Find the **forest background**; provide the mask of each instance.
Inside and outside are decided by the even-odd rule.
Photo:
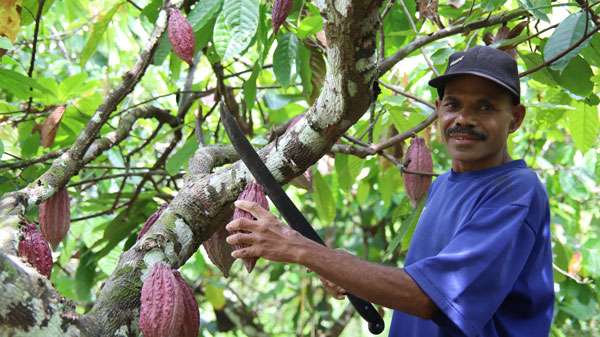
[[[97,0],[1,0],[0,11],[0,125],[0,335],[63,335],[65,331],[86,336],[139,336],[137,319],[142,276],[150,261],[159,260],[178,268],[197,296],[201,320],[200,336],[369,336],[365,326],[347,302],[334,300],[324,292],[317,277],[298,266],[260,260],[250,275],[238,261],[225,274],[212,263],[201,244],[224,226],[232,213],[232,203],[251,178],[230,145],[219,118],[218,103],[226,104],[292,199],[331,247],[343,248],[368,260],[401,267],[422,204],[413,209],[403,186],[403,155],[414,134],[424,137],[432,152],[435,174],[450,170],[450,159],[440,140],[433,103],[437,95],[426,82],[444,71],[449,54],[476,45],[491,45],[513,54],[518,62],[527,117],[520,130],[509,137],[509,151],[514,158],[523,158],[542,180],[550,199],[556,301],[551,336],[600,336],[600,193],[599,132],[600,2],[535,0],[431,1],[393,0],[294,0],[289,15],[277,33],[272,30],[272,1],[244,0]],[[27,222],[38,222],[40,204],[66,185],[70,198],[70,231],[52,255],[53,267],[50,282],[15,257],[20,228]],[[174,55],[166,33],[167,8],[181,8],[195,34],[195,56],[191,66]],[[144,221],[164,203],[171,203],[152,231],[156,246],[146,247],[135,241]],[[392,311],[379,308],[389,326]],[[286,131],[292,119],[302,114],[297,125]]]

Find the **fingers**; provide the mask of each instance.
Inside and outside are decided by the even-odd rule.
[[[248,212],[253,216],[258,219],[265,217],[267,217],[273,215],[259,204],[255,202],[244,200],[238,200],[234,203],[236,207]]]
[[[257,221],[245,218],[239,218],[229,222],[226,226],[226,230],[230,232],[243,230],[244,231],[252,232],[256,230],[258,226],[258,222]]]

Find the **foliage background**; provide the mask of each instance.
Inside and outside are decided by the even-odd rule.
[[[68,235],[54,255],[55,264],[51,279],[62,295],[75,301],[80,314],[90,309],[104,280],[112,273],[122,252],[131,247],[144,220],[179,191],[189,158],[200,145],[229,144],[215,109],[217,81],[222,78],[243,108],[240,113],[255,146],[266,145],[276,127],[307,110],[321,91],[326,71],[321,15],[313,2],[296,0],[286,23],[275,37],[271,27],[271,2],[248,0],[203,0],[186,2],[184,10],[195,32],[198,55],[195,73],[173,54],[165,36],[139,85],[120,103],[100,132],[103,136],[116,129],[123,117],[138,107],[158,107],[176,115],[187,92],[195,95],[180,124],[173,126],[156,119],[138,119],[124,141],[97,156],[69,181],[72,225]],[[556,302],[552,336],[598,336],[600,321],[600,212],[598,207],[600,187],[598,89],[600,60],[599,7],[597,3],[541,0],[506,1],[441,1],[437,10],[428,11],[411,1],[383,1],[379,59],[392,55],[406,45],[440,29],[438,23],[455,26],[524,8],[530,13],[508,22],[509,30],[526,21],[526,28],[514,37],[494,42],[494,46],[516,47],[522,79],[523,100],[528,112],[522,128],[509,139],[509,149],[514,158],[522,158],[538,173],[551,199]],[[49,168],[57,152],[71,145],[100,104],[134,64],[155,23],[162,0],[45,1],[37,24],[38,0],[23,0],[17,37],[0,37],[0,47],[9,50],[0,63],[0,194],[23,189]],[[312,192],[288,184],[285,189],[313,225],[332,247],[344,248],[368,260],[401,266],[419,211],[410,206],[397,165],[409,139],[386,149],[388,155],[347,155],[344,146],[361,146],[347,136],[313,167]],[[194,289],[200,304],[202,336],[303,335],[369,335],[357,316],[348,315],[346,302],[337,302],[326,295],[315,277],[298,266],[260,261],[251,275],[237,261],[229,278],[225,278],[200,249],[180,270]],[[382,92],[373,107],[346,134],[376,145],[398,133],[409,131],[432,114],[431,104],[437,95],[426,82],[445,68],[447,58],[452,52],[483,43],[485,33],[499,34],[499,24],[434,40],[399,60],[380,77]],[[451,167],[434,123],[420,132],[432,149],[434,172],[442,173]],[[42,138],[48,115],[64,106],[52,145]],[[234,318],[233,311],[253,322],[225,327],[222,312]],[[6,1],[0,7],[0,27],[15,15],[9,12],[16,1]],[[543,64],[584,37],[585,41],[554,63]],[[39,206],[25,214],[28,220],[37,221]],[[389,326],[392,311],[381,309]],[[336,322],[348,327],[338,332]],[[47,160],[26,161],[46,155]],[[541,64],[545,67],[527,75]]]

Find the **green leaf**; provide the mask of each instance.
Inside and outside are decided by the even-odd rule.
[[[546,22],[550,24],[550,20],[547,14],[552,12],[551,4],[551,0],[519,0],[518,2],[521,4],[537,18]]]
[[[594,84],[591,79],[593,72],[591,68],[581,56],[575,56],[564,70],[560,74],[556,71],[549,69],[549,70],[557,84],[558,84],[576,95],[584,97],[590,94],[594,88]]]
[[[369,195],[372,188],[371,184],[369,182],[365,181],[361,181],[358,185],[356,196],[356,199],[359,204],[364,204],[366,201]]]
[[[4,78],[2,82],[6,79],[12,80],[38,90],[46,94],[53,95],[53,93],[33,79],[15,71],[7,69],[0,68],[0,78]]]
[[[321,16],[312,16],[302,20],[298,26],[297,30],[297,34],[300,39],[304,39],[322,30],[323,28],[323,20]]]
[[[278,39],[278,44],[273,55],[273,70],[278,82],[285,88],[289,87],[290,82],[292,67],[295,66],[298,49],[299,40],[298,40],[297,36],[291,33],[287,33],[279,36]]]
[[[600,67],[600,34],[594,34],[589,41],[590,41],[589,45],[585,48],[581,50],[581,54],[588,63],[589,64],[596,67]]]
[[[0,36],[0,48],[8,50],[10,50],[14,47],[13,46],[11,42],[8,38],[4,36]]]
[[[544,47],[543,54],[545,62],[566,50],[579,40],[585,35],[586,23],[587,20],[586,13],[579,12],[570,15],[560,23],[548,40]],[[565,69],[573,57],[579,54],[580,50],[589,45],[589,40],[586,40],[578,46],[556,61],[551,64],[549,68],[560,71]],[[587,27],[590,29],[591,25]]]
[[[80,56],[80,66],[83,68],[89,58],[97,52],[98,46],[101,39],[114,15],[120,6],[121,6],[122,2],[118,2],[105,14],[100,16],[100,20],[93,25],[93,26],[91,35],[83,49]]]
[[[312,196],[316,206],[317,212],[322,221],[326,223],[332,223],[335,218],[336,212],[335,205],[335,201],[333,197],[332,193],[324,177],[320,174],[318,170],[314,170],[314,182],[315,190]]]
[[[310,48],[304,44],[300,44],[299,46],[296,63],[297,71],[300,76],[302,84],[302,92],[307,102],[310,101],[310,97],[313,89],[313,86],[311,81],[312,77],[310,64],[311,52]]]
[[[196,138],[190,138],[184,146],[178,151],[169,158],[165,166],[166,170],[172,175],[176,174],[195,152],[198,147],[198,142],[197,144]]]
[[[22,155],[27,158],[33,157],[37,154],[40,144],[40,133],[36,132],[34,134],[26,138],[22,144]]]
[[[257,30],[259,13],[259,6],[257,0],[225,0],[222,10],[217,18],[214,33],[214,37],[215,49],[222,60],[226,61],[238,56],[249,46]]]
[[[503,0],[482,0],[481,5],[481,6],[484,10],[489,11],[496,9],[500,6],[504,4],[507,1]]]
[[[0,142],[0,159],[1,161],[4,151],[4,145],[1,139]]]
[[[65,100],[79,96],[80,96],[82,89],[85,89],[84,85],[88,77],[87,73],[83,72],[74,75],[69,77],[65,79],[61,82],[59,86],[61,97],[59,97],[59,100]]]
[[[39,0],[23,0],[21,11],[21,26],[27,26],[35,22],[35,17],[37,14],[39,6]],[[54,2],[54,0],[46,0],[41,13],[43,17],[48,11]]]
[[[547,67],[544,67],[528,75],[533,79],[539,82],[550,86],[555,83],[554,79],[552,75],[549,71]],[[527,70],[533,69],[544,62],[543,58],[540,54],[530,53],[519,53],[525,64]]]
[[[569,262],[569,254],[567,250],[562,243],[557,240],[553,240],[553,256],[554,254],[553,260],[557,267],[563,270],[567,270]],[[566,281],[566,276],[556,270],[553,270],[554,278],[554,282],[559,283]]]
[[[223,293],[223,289],[220,288],[214,285],[210,282],[207,282],[205,286],[205,293],[206,299],[210,302],[214,309],[218,310],[222,310],[226,303],[226,299]]]
[[[144,7],[142,11],[142,15],[146,16],[148,18],[149,22],[156,22],[157,19],[163,2],[162,0],[152,0],[148,5]]]
[[[262,68],[259,63],[255,63],[252,73],[248,80],[244,82],[243,87],[244,99],[248,110],[252,109],[254,105],[256,100],[257,86],[256,81],[259,74]]]
[[[157,65],[161,65],[169,54],[171,53],[172,49],[172,47],[168,38],[168,34],[166,30],[160,37],[159,39],[158,46],[153,56],[152,60],[152,64]]]
[[[319,49],[315,47],[311,47],[311,56],[310,61],[311,77],[312,91],[310,97],[309,104],[313,104],[319,96],[325,81],[326,70],[327,68],[325,60],[322,53]]]
[[[591,106],[580,102],[576,104],[577,109],[569,111],[568,116],[569,126],[569,133],[573,139],[577,148],[584,154],[592,148],[598,136],[600,129],[599,115],[598,106]]]
[[[404,251],[408,249],[411,239],[425,204],[425,198],[421,200],[416,209],[411,212],[410,216],[403,221],[402,222],[398,231],[396,235],[392,240],[389,245],[381,261],[387,261],[398,248]]]
[[[348,155],[342,154],[336,154],[335,159],[335,172],[337,173],[339,186],[340,189],[345,190],[352,186],[353,181],[350,176],[348,165]]]
[[[187,18],[189,22],[192,27],[193,31],[197,31],[210,21],[219,11],[223,3],[223,0],[201,0],[196,3],[196,5],[188,15]]]

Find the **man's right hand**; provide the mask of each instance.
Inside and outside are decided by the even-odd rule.
[[[342,288],[318,274],[317,275],[321,281],[324,287],[330,295],[339,300],[344,300],[346,291]],[[311,269],[307,268],[307,273],[311,273],[312,271]]]

